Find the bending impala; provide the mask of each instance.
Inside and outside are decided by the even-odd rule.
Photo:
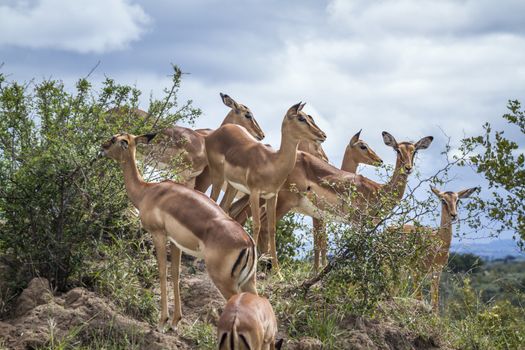
[[[243,293],[233,296],[227,303],[218,323],[218,338],[219,350],[269,350],[280,349],[282,344],[282,339],[276,343],[275,340],[277,333],[277,323],[273,309],[271,305],[267,299],[250,293]]]
[[[267,204],[268,231],[273,235],[275,231],[275,209],[279,190],[294,167],[297,155],[298,143],[302,140],[309,140],[313,142],[323,142],[326,138],[324,132],[318,128],[311,117],[301,111],[305,104],[298,103],[290,108],[285,115],[281,129],[281,145],[278,152],[257,141],[242,128],[235,125],[225,125],[208,136],[205,140],[206,150],[212,183],[211,199],[217,200],[221,188],[225,179],[229,185],[220,206],[224,208],[229,208],[237,190],[250,195],[250,203],[253,219],[253,233],[254,241],[257,242],[260,228],[260,221],[259,202],[260,198],[265,199]],[[278,270],[277,259],[274,267]],[[272,252],[275,251],[275,246],[271,246]]]
[[[171,181],[165,181],[157,183],[148,183],[143,180],[136,166],[135,154],[137,143],[148,143],[156,134],[137,136],[129,134],[117,134],[102,145],[103,153],[108,157],[118,161],[123,171],[126,190],[129,198],[133,204],[140,212],[139,216],[143,226],[151,235],[155,246],[160,278],[161,296],[161,315],[158,329],[162,329],[168,319],[167,290],[166,242],[170,241],[171,255],[171,266],[175,307],[171,325],[174,329],[181,318],[181,309],[179,287],[179,279],[181,250],[192,255],[204,258],[209,276],[226,300],[241,291],[247,291],[257,294],[255,286],[256,254],[254,242],[241,226],[226,215],[217,205],[203,194]]]
[[[182,157],[183,162],[188,167],[179,175],[184,179],[180,182],[187,184],[188,187],[195,188],[204,193],[211,183],[207,166],[207,159],[205,149],[204,138],[214,131],[211,129],[192,129],[179,126],[174,126],[161,131],[161,135],[163,136],[161,144],[150,145],[151,151],[156,157],[160,164],[165,168],[170,167],[173,160]],[[255,119],[250,109],[244,105],[237,102],[227,94],[219,93],[224,104],[231,109],[224,119],[221,125],[234,124],[242,126],[254,137],[261,141],[265,136],[264,133]]]
[[[421,284],[425,276],[430,275],[431,279],[431,301],[433,310],[437,312],[439,304],[439,285],[442,271],[444,266],[448,263],[449,253],[452,237],[452,223],[456,221],[458,216],[457,207],[460,198],[467,198],[474,192],[479,189],[478,187],[472,188],[457,192],[442,192],[435,188],[431,187],[432,192],[441,200],[441,222],[440,227],[434,230],[428,227],[418,227],[411,225],[403,225],[403,231],[407,233],[425,233],[429,235],[430,239],[437,243],[428,254],[420,261],[420,265],[415,267],[417,276],[415,280],[418,292],[417,296],[419,300],[423,300],[422,288]]]
[[[341,170],[307,153],[298,152],[296,164],[279,193],[278,201],[276,207],[276,218],[280,219],[290,210],[320,219],[327,216],[335,216],[335,220],[358,222],[362,219],[367,219],[371,216],[375,217],[380,210],[384,213],[393,209],[401,199],[404,193],[408,178],[408,174],[412,172],[414,161],[414,156],[417,151],[428,148],[434,138],[430,136],[423,138],[416,143],[408,142],[398,143],[390,133],[383,132],[384,143],[394,148],[397,153],[396,167],[390,181],[384,184],[377,183],[361,175],[358,175]],[[246,203],[239,201],[234,204],[232,211],[233,217],[242,224],[246,215]],[[267,236],[271,244],[275,236],[262,230],[261,237]],[[349,196],[356,192],[355,199],[349,204],[353,207],[348,208],[348,201],[344,199]],[[264,245],[260,251],[264,252],[268,250]],[[318,241],[318,247],[322,244]]]

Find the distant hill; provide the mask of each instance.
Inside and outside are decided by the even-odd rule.
[[[519,260],[525,260],[525,252],[521,252],[517,246],[516,241],[509,239],[504,239],[502,240],[496,240],[485,243],[480,243],[464,241],[456,241],[452,243],[451,251],[459,253],[469,253],[477,255],[486,260],[492,260],[505,258],[507,256],[512,256]]]

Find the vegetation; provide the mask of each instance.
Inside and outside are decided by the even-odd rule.
[[[525,262],[484,262],[474,255],[451,255],[443,282],[440,315],[431,313],[425,304],[414,300],[418,287],[413,283],[417,265],[436,244],[422,223],[437,222],[436,198],[430,195],[423,199],[415,193],[431,185],[444,185],[449,180],[448,173],[453,166],[471,164],[488,179],[494,194],[490,199],[475,198],[467,207],[474,218],[482,213],[501,224],[498,229],[512,230],[523,238],[523,155],[516,152],[518,144],[504,138],[499,131],[492,142],[491,126],[486,124],[486,136],[464,140],[464,154],[450,161],[445,150],[446,164],[431,177],[411,176],[415,180],[401,201],[394,203],[388,195],[379,199],[374,207],[351,209],[356,194],[348,195],[343,204],[348,213],[347,224],[330,224],[329,264],[318,274],[313,274],[309,256],[302,253],[311,237],[303,223],[290,213],[279,223],[277,235],[283,278],[269,274],[259,282],[259,290],[270,299],[277,314],[282,332],[291,340],[308,336],[316,339],[329,349],[344,349],[357,331],[375,328],[369,341],[378,344],[388,342],[389,335],[378,330],[382,321],[403,337],[422,344],[465,349],[516,349],[525,343]],[[97,160],[99,145],[113,134],[123,131],[137,134],[157,130],[182,120],[194,120],[200,113],[190,102],[178,103],[177,94],[182,73],[175,67],[171,86],[163,99],[150,101],[149,117],[141,117],[133,112],[138,106],[140,90],[106,79],[100,92],[95,91],[87,79],[79,79],[74,92],[69,92],[60,81],[45,81],[24,86],[0,76],[0,248],[0,305],[3,316],[8,315],[15,297],[33,276],[46,277],[58,293],[76,286],[84,286],[112,301],[121,312],[137,320],[154,324],[158,316],[157,270],[149,235],[142,230],[125,194],[120,170],[113,163]],[[52,321],[45,349],[143,348],[146,330],[137,330],[136,336],[123,335],[111,326],[96,332],[74,327],[67,337],[56,337]],[[215,327],[207,320],[198,318],[195,322],[180,324],[179,335],[201,349],[216,348]],[[517,101],[512,101],[504,118],[524,132],[523,114]],[[151,170],[149,156],[142,158],[143,170],[151,179],[159,175]],[[409,222],[418,227],[417,234],[406,234],[400,229]]]

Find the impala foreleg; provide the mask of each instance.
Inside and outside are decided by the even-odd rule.
[[[180,292],[179,282],[180,280],[180,270],[181,254],[181,250],[172,242],[170,243],[171,257],[171,277],[173,285],[174,293],[174,306],[173,315],[171,323],[173,331],[177,329],[177,325],[182,317],[181,307]]]
[[[268,235],[270,246],[270,252],[272,259],[272,267],[280,276],[280,269],[277,256],[276,247],[276,211],[277,201],[278,197],[276,196],[272,197],[267,200],[267,211],[266,209],[267,217],[268,231]]]
[[[159,268],[159,272],[161,295],[161,314],[160,319],[158,325],[158,331],[162,332],[165,324],[168,319],[167,288],[167,259],[166,246],[167,240],[165,232],[159,232],[155,233],[152,233],[152,239],[155,247],[158,267]],[[179,302],[179,308],[180,306],[180,300]]]
[[[439,287],[441,275],[441,267],[439,266],[432,271],[431,298],[433,311],[437,313],[439,310]]]

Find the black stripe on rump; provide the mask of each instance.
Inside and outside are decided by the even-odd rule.
[[[245,248],[246,249],[242,249],[232,268],[231,274],[232,278],[234,274],[237,267],[240,263],[245,254],[247,249]]]
[[[247,341],[247,340],[244,335],[240,334],[239,335],[240,339],[242,340],[245,346],[248,350],[252,350],[251,349]]]

